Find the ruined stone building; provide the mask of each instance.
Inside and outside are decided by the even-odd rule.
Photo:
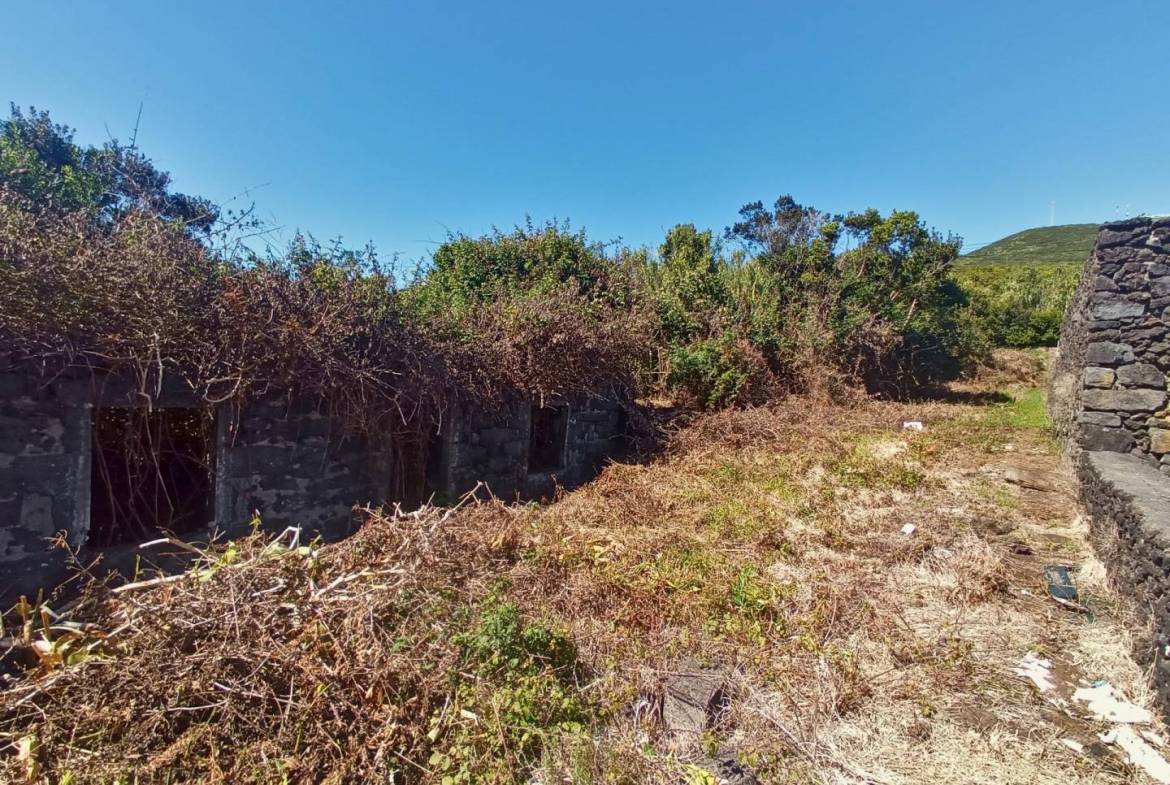
[[[590,480],[608,460],[624,451],[628,401],[613,393],[536,402],[521,396],[493,411],[482,411],[467,403],[454,405],[435,428],[425,456],[405,455],[386,439],[352,435],[327,413],[325,402],[271,398],[235,406],[210,407],[176,383],[145,393],[119,379],[68,373],[46,378],[9,362],[0,366],[0,596],[33,591],[63,576],[65,551],[50,547],[50,539],[62,533],[70,546],[94,551],[126,549],[167,530],[197,541],[216,531],[232,536],[247,532],[257,515],[265,528],[279,533],[285,526],[300,526],[306,537],[340,538],[354,529],[354,505],[412,504],[429,497],[447,503],[478,487],[506,500],[548,497],[557,485],[570,487]],[[406,459],[425,464],[424,488],[407,499],[394,481],[396,464]]]

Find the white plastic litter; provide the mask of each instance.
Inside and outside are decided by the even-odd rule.
[[[909,535],[913,533],[916,529],[915,524],[911,523],[907,523],[899,529],[903,535]]]
[[[1124,751],[1132,764],[1146,772],[1154,780],[1165,785],[1170,785],[1170,762],[1130,726],[1122,724],[1114,727],[1099,737],[1104,743],[1116,745]]]
[[[908,420],[902,422],[902,427],[904,430],[917,431],[924,431],[925,427],[923,421],[912,420]]]
[[[1083,702],[1096,719],[1120,723],[1133,723],[1146,724],[1152,721],[1151,712],[1130,702],[1108,682],[1098,681],[1091,686],[1078,688],[1073,695],[1074,700]]]
[[[1016,674],[1031,681],[1041,693],[1051,692],[1056,688],[1051,673],[1052,665],[1051,661],[1042,657],[1036,652],[1029,652],[1019,662],[1014,670]]]

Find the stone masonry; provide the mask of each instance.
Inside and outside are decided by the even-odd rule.
[[[206,405],[176,379],[165,379],[162,389],[143,391],[121,379],[74,369],[47,378],[0,355],[0,598],[31,592],[65,577],[65,552],[49,548],[51,539],[62,532],[72,547],[86,547],[91,525],[95,412],[104,409],[205,409]],[[225,404],[214,411],[215,430],[211,471],[214,497],[206,506],[206,527],[183,534],[201,540],[213,529],[234,536],[247,531],[256,512],[266,529],[278,532],[287,526],[302,526],[305,535],[336,539],[353,531],[355,506],[407,501],[392,494],[395,472],[418,456],[396,454],[389,439],[349,435],[328,412],[327,402],[273,397],[236,408]],[[572,487],[590,480],[609,458],[624,451],[627,402],[619,395],[596,395],[536,402],[521,396],[491,412],[465,404],[447,413],[427,481],[438,502],[454,500],[482,483],[501,500],[550,497],[558,487]],[[557,433],[543,436],[544,453],[540,472],[531,467],[534,407],[556,407]]]
[[[1051,401],[1053,420],[1059,430],[1082,450],[1132,453],[1158,466],[1170,475],[1170,414],[1168,410],[1167,374],[1170,370],[1170,218],[1140,218],[1103,225],[1069,309],[1060,339],[1060,358],[1054,371]]]
[[[1133,600],[1144,625],[1137,630],[1135,655],[1149,667],[1163,712],[1170,716],[1170,524],[1170,446],[1167,375],[1170,370],[1170,218],[1140,218],[1103,225],[1065,317],[1048,401],[1053,424],[1076,458],[1081,502],[1086,509],[1114,585]]]
[[[1110,576],[1115,585],[1132,600],[1144,624],[1136,630],[1135,656],[1149,669],[1163,713],[1170,717],[1170,591],[1170,488],[1170,482],[1149,463],[1134,455],[1102,451],[1081,453],[1078,470],[1081,500],[1091,517],[1093,531],[1099,542],[1117,544],[1101,554],[1108,565]]]
[[[544,401],[544,405],[568,408],[560,465],[547,471],[530,471],[529,460],[533,407],[540,404],[522,397],[487,412],[463,406],[451,412],[442,432],[438,472],[430,478],[432,488],[446,501],[451,501],[472,490],[481,482],[497,497],[508,501],[518,498],[539,498],[552,496],[556,486],[572,488],[592,479],[607,461],[625,450],[625,405],[620,396],[598,395]]]
[[[350,534],[356,519],[352,509],[356,505],[378,506],[386,502],[390,485],[391,455],[387,445],[379,445],[373,440],[346,434],[340,424],[321,410],[322,402],[271,400],[252,403],[237,413],[226,405],[218,411],[215,483],[215,519],[218,529],[232,535],[245,530],[254,513],[258,513],[266,529],[278,531],[287,526],[301,526],[308,536],[318,535],[331,540]]]

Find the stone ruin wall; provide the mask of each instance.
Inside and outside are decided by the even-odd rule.
[[[626,451],[626,403],[619,395],[599,395],[550,400],[546,404],[568,408],[563,459],[559,468],[543,472],[531,472],[528,463],[534,401],[519,398],[489,413],[465,407],[456,408],[442,432],[440,468],[432,480],[433,487],[449,502],[470,491],[482,481],[495,497],[505,500],[550,497],[558,486],[572,488],[592,479],[609,459]]]
[[[93,424],[96,408],[202,409],[204,405],[187,390],[171,385],[149,397],[115,378],[95,379],[83,372],[44,379],[0,356],[0,598],[11,598],[65,578],[65,551],[50,548],[50,539],[63,532],[72,548],[85,547],[91,526]],[[276,397],[235,408],[224,404],[215,413],[214,455],[207,527],[182,534],[195,540],[206,539],[212,527],[232,537],[247,532],[254,513],[258,513],[266,529],[277,533],[287,526],[302,526],[306,538],[319,535],[331,541],[351,533],[355,523],[354,506],[404,501],[392,492],[394,453],[388,440],[345,435],[341,424],[327,414],[323,404]],[[465,406],[452,411],[436,444],[435,467],[428,483],[440,502],[453,501],[482,482],[503,501],[552,496],[557,486],[572,487],[590,480],[609,458],[625,450],[625,398],[601,395],[549,402],[566,410],[560,465],[545,472],[530,472],[528,463],[533,402],[521,397],[493,412]],[[101,551],[111,560],[116,554],[108,548]]]
[[[1090,519],[1095,542],[1115,587],[1132,602],[1141,623],[1134,630],[1135,656],[1148,667],[1162,712],[1170,718],[1170,560],[1170,432],[1167,379],[1170,374],[1170,218],[1140,218],[1103,225],[1065,318],[1050,388],[1049,407],[1054,425],[1076,460],[1080,500]]]
[[[80,405],[77,390],[63,384],[37,385],[27,375],[0,368],[0,563],[39,557],[46,549],[46,539],[63,531],[73,545],[81,545],[89,529],[89,505],[78,503],[82,492],[88,500],[90,475],[90,410]]]
[[[1170,371],[1170,218],[1140,218],[1103,225],[1067,314],[1060,341],[1060,354],[1053,376],[1050,409],[1057,430],[1079,449],[1135,454],[1170,474],[1170,415],[1168,411],[1167,376]]]
[[[218,528],[232,536],[246,530],[254,512],[258,513],[266,529],[279,531],[288,526],[301,526],[307,534],[334,540],[351,533],[355,524],[354,505],[378,506],[385,503],[390,489],[391,457],[389,446],[373,440],[345,434],[340,423],[311,402],[274,399],[252,403],[238,412],[223,406],[216,417],[215,520]]]

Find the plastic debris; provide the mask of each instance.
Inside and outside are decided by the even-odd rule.
[[[1061,565],[1047,565],[1044,569],[1044,573],[1050,595],[1053,599],[1074,602],[1078,600],[1078,592],[1073,582],[1067,566]]]
[[[1152,722],[1151,712],[1130,702],[1108,682],[1098,681],[1089,687],[1081,687],[1074,692],[1073,698],[1086,704],[1087,709],[1093,714],[1095,719],[1128,724],[1136,723],[1145,724]]]
[[[1089,621],[1093,622],[1093,615],[1089,608],[1079,602],[1079,595],[1071,576],[1068,567],[1064,565],[1047,565],[1044,569],[1044,573],[1050,598],[1056,602],[1072,610],[1086,614]]]
[[[1057,707],[1074,720],[1111,723],[1109,730],[1098,735],[1099,740],[1120,750],[1133,766],[1141,769],[1157,782],[1170,785],[1170,764],[1160,750],[1167,747],[1165,740],[1153,730],[1142,726],[1154,722],[1150,711],[1131,702],[1107,681],[1099,680],[1090,684],[1069,672],[1067,666],[1057,673],[1052,661],[1033,651],[1026,654],[1013,669],[1015,674],[1031,682],[1046,701]],[[1097,756],[1103,749],[1095,742],[1090,744],[1091,736],[1069,737],[1059,738],[1059,743],[1076,754]]]
[[[907,523],[901,527],[900,532],[904,535],[908,535],[912,534],[916,529],[916,525],[912,523]]]
[[[1016,674],[1032,682],[1041,693],[1052,692],[1055,688],[1055,683],[1052,676],[1052,662],[1035,652],[1029,652],[1019,662],[1014,670]]]
[[[907,420],[902,423],[903,430],[906,430],[920,432],[925,430],[925,426],[922,421],[914,420]]]
[[[1102,742],[1116,746],[1123,750],[1133,765],[1141,769],[1154,780],[1165,785],[1170,785],[1170,762],[1136,731],[1128,725],[1120,724],[1099,736]]]

